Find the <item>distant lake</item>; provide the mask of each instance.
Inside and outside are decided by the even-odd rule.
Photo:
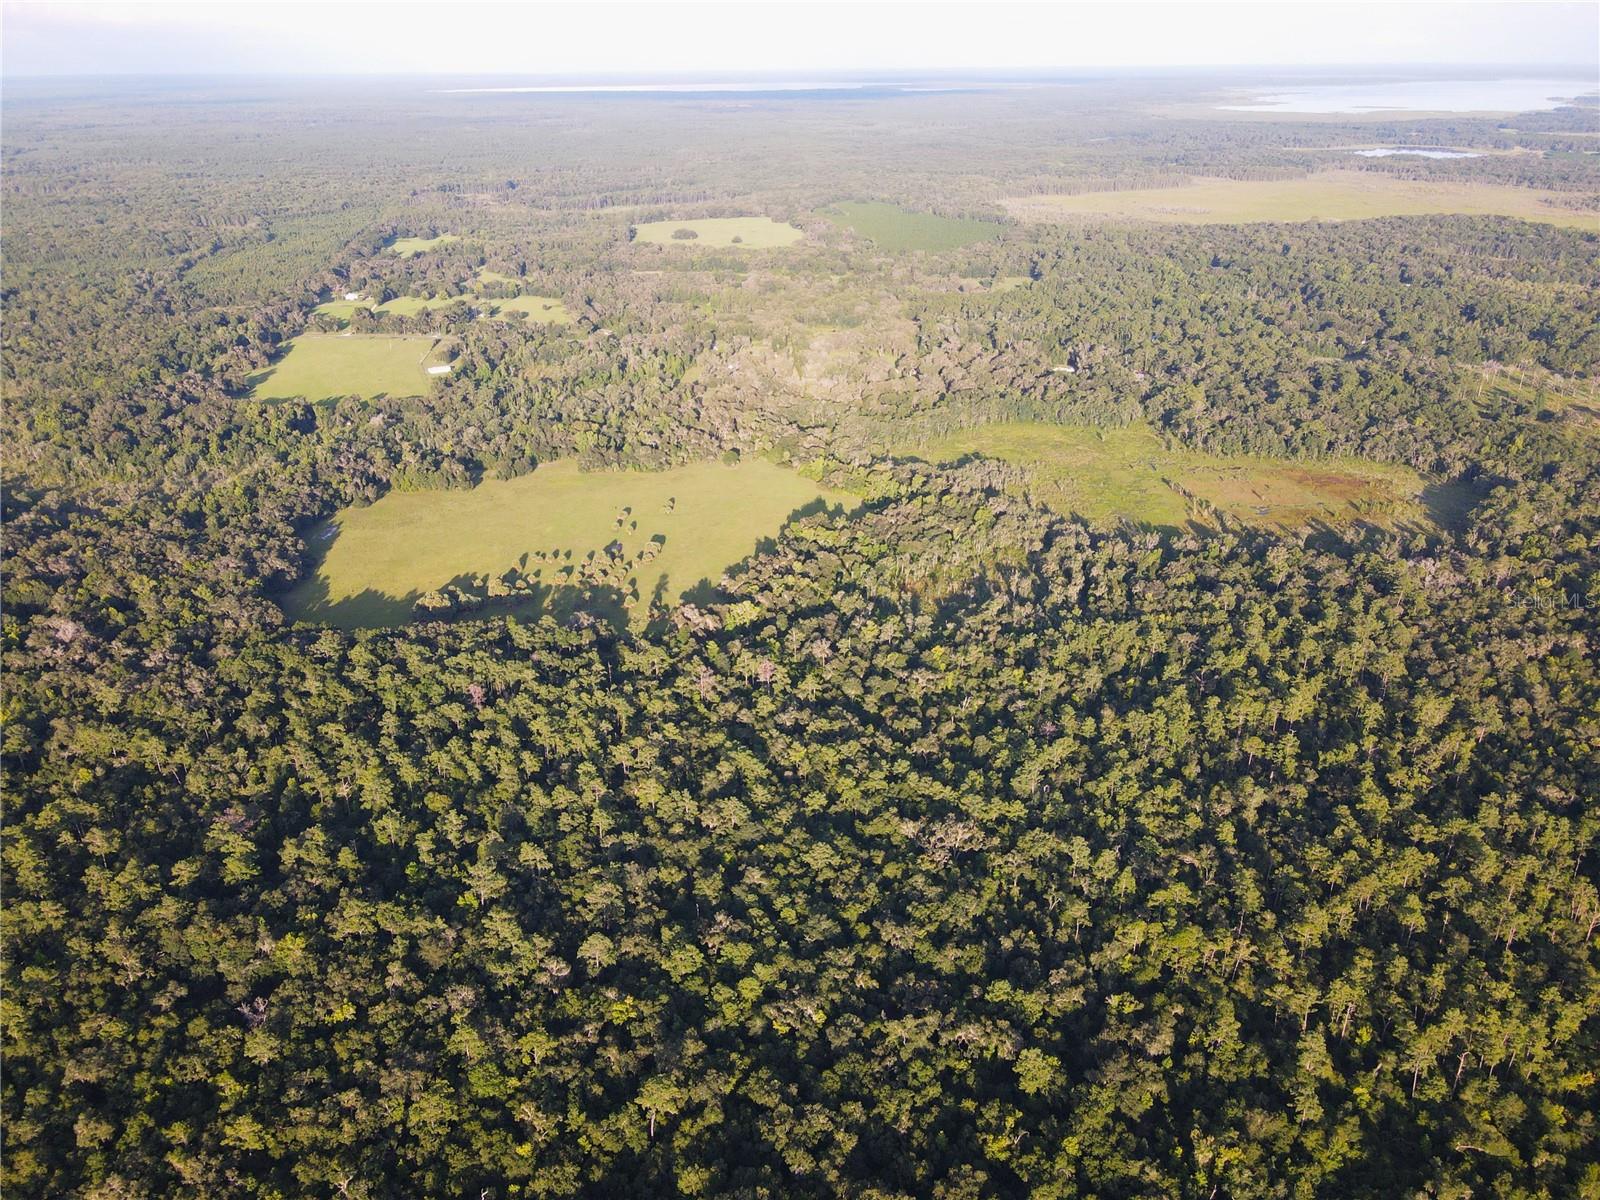
[[[1220,109],[1233,111],[1299,113],[1361,113],[1391,110],[1457,112],[1493,111],[1498,112],[1550,111],[1569,102],[1572,97],[1596,93],[1594,80],[1502,79],[1498,80],[1440,80],[1320,85],[1257,92],[1252,102],[1218,105]]]
[[[437,93],[451,95],[506,94],[686,96],[721,94],[742,95],[836,93],[864,96],[1019,89],[1043,86],[1069,86],[1064,83],[1042,84],[1002,80],[979,80],[919,83],[886,81],[820,81],[751,79],[689,82],[620,83],[616,82],[456,87],[431,90]]]
[[[502,93],[509,94],[574,93],[655,93],[774,92],[870,89],[895,85],[864,82],[804,82],[752,80],[729,82],[652,83],[627,84],[615,83],[587,84],[562,84],[531,86],[502,86],[435,89],[445,94]]]
[[[1479,153],[1451,150],[1384,147],[1380,148],[1360,149],[1352,152],[1358,156],[1375,158],[1400,155],[1421,157],[1431,159],[1463,159],[1481,157]]]

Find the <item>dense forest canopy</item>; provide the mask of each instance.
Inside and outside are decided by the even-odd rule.
[[[1172,77],[1033,89],[722,96],[457,95],[406,82],[8,84],[3,148],[4,804],[3,1188],[15,1197],[315,1196],[1600,1197],[1600,163],[1593,103],[1514,117],[1252,119],[1213,107],[1222,80]],[[560,459],[612,473],[765,457],[852,502],[802,510],[718,581],[635,598],[612,620],[623,552],[589,556],[565,609],[533,609],[513,586],[444,580],[413,622],[355,631],[288,619],[278,602],[319,570],[320,545],[349,506],[527,476]],[[930,463],[902,447],[1003,422],[1151,430],[1170,447],[1313,469],[1341,456],[1408,469],[1451,504],[1435,521],[1252,527],[1193,499],[1189,524],[1092,523],[1050,508],[1024,467],[989,456]],[[1490,183],[1560,193],[1597,228],[1450,214],[1323,223],[1023,222],[1002,199],[1229,180],[1311,178],[1332,167],[1385,179]],[[419,338],[446,368],[406,391],[262,400],[252,390],[302,337]],[[638,225],[759,217],[711,236],[634,238]],[[1352,157],[1371,144],[1471,149],[1476,158]],[[559,302],[562,321],[498,307],[527,296]]]

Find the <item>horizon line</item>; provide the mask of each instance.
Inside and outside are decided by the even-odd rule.
[[[1563,62],[1410,60],[1383,63],[1359,62],[1298,63],[1267,61],[1224,63],[1185,63],[1045,64],[1022,67],[938,66],[919,68],[776,68],[748,71],[713,68],[655,72],[468,70],[301,71],[297,70],[129,71],[56,71],[0,70],[0,81],[30,79],[258,79],[271,78],[374,79],[501,78],[648,83],[738,82],[762,80],[794,82],[849,82],[864,86],[894,82],[894,78],[922,78],[945,75],[1021,76],[1055,72],[1148,71],[1162,73],[1206,73],[1237,70],[1279,70],[1297,72],[1340,71],[1378,73],[1417,68],[1473,71],[1520,69],[1536,76],[1576,70],[1595,72],[1595,87],[1600,90],[1600,60]]]

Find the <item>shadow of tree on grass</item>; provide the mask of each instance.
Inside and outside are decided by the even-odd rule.
[[[317,573],[275,599],[291,620],[332,626],[344,629],[375,628],[403,624],[411,619],[417,601],[423,593],[413,591],[402,595],[394,595],[370,588],[356,594],[333,600],[328,579]]]

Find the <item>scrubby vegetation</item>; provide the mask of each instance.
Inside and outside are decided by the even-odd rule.
[[[1448,162],[1370,160],[1363,175],[1548,189],[1589,208],[1600,187],[1593,109],[1530,117],[1295,122],[1171,115],[1216,79],[817,99],[421,95],[363,100],[304,81],[112,94],[112,85],[6,86],[4,503],[3,1176],[6,1196],[644,1196],[1583,1197],[1600,1182],[1600,669],[1600,440],[1594,437],[1600,237],[1517,217],[1435,215],[1304,225],[1040,224],[1004,215],[1004,199],[1303,176],[1372,141],[1523,151]],[[314,603],[319,570],[340,590],[332,520],[435,568],[390,585],[408,604],[361,630]],[[1400,509],[1249,520],[1258,504],[1206,490],[1244,457],[1270,462],[1280,486],[1383,485]],[[826,215],[851,198],[1004,227],[984,240],[895,253]],[[408,392],[340,365],[289,387],[291,363],[402,340],[446,347],[453,370]],[[564,557],[558,484],[592,497],[568,604],[534,594]],[[688,477],[784,480],[778,519],[816,494],[849,502],[768,523],[750,494],[667,484]],[[429,543],[387,516],[409,503],[468,511]],[[780,253],[706,228],[746,213],[794,235]],[[1174,469],[1143,490],[1114,457],[1075,462],[1096,440]],[[463,552],[525,511],[528,528],[479,562]],[[485,315],[558,296],[570,322]],[[719,507],[738,544],[693,543]],[[472,508],[514,491],[549,508]],[[638,578],[637,621],[607,619]]]
[[[1393,525],[1430,519],[1421,499],[1426,484],[1412,471],[1349,459],[1319,461],[1314,465],[1260,456],[1223,456],[1168,446],[1142,421],[1123,426],[1097,427],[1036,423],[984,425],[910,448],[910,452],[932,461],[954,461],[976,454],[997,458],[1024,468],[1023,482],[1031,495],[1059,513],[1081,516],[1098,527],[1128,521],[1169,530],[1213,528],[1231,523],[1296,527],[1364,522]]]

